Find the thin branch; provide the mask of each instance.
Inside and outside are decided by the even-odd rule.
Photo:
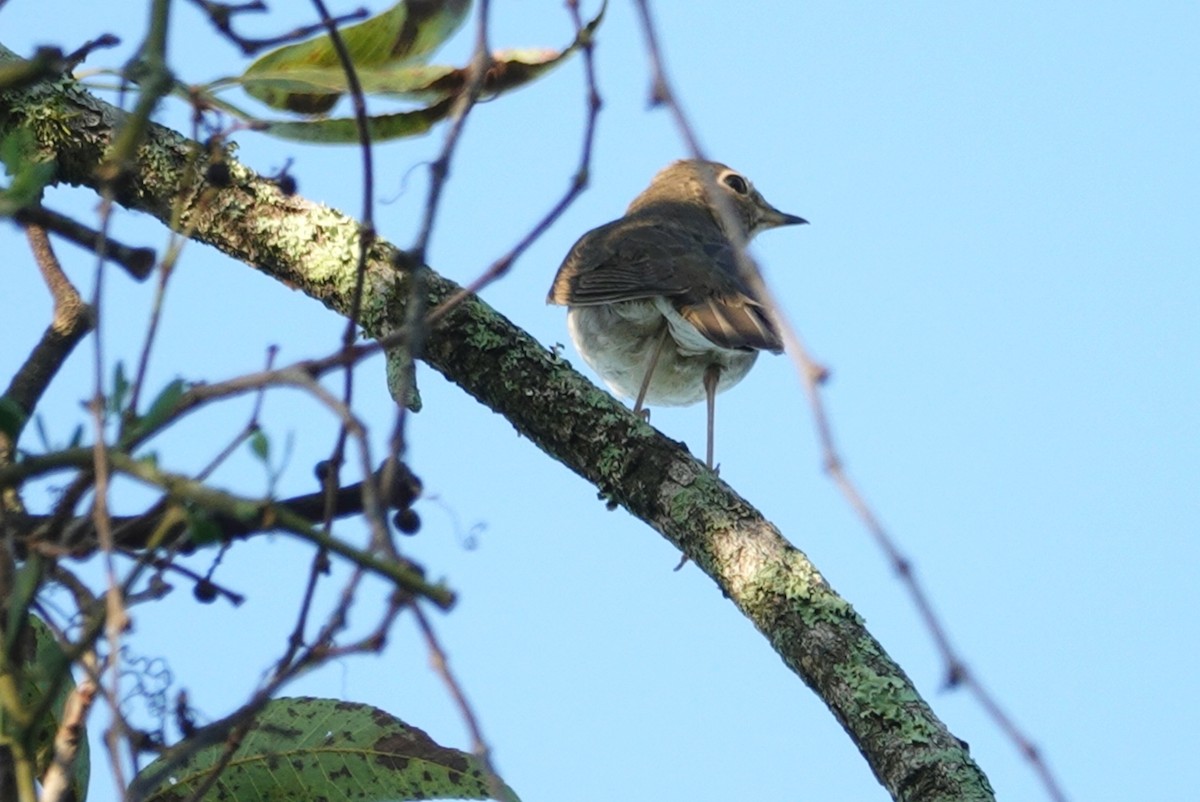
[[[363,192],[357,258],[351,305],[342,336],[342,352],[350,351],[357,340],[368,254],[376,236],[373,219],[374,201],[374,173],[372,144],[365,97],[352,57],[339,31],[337,22],[330,15],[323,0],[312,0],[321,18],[346,78],[353,109],[362,160]],[[378,488],[373,486],[371,475],[367,471],[363,488],[366,519],[372,533],[372,540],[380,550],[391,555],[396,555],[381,508],[373,502],[379,495]],[[325,525],[328,531],[347,439],[351,430],[344,424],[340,427],[332,453],[327,463],[326,488],[328,501]],[[346,409],[352,408],[354,381],[353,363],[346,363],[343,375],[342,403]],[[369,445],[364,435],[359,434],[359,446],[366,462],[370,464]]]
[[[85,679],[78,684],[68,696],[64,706],[59,727],[54,740],[54,755],[51,765],[42,778],[42,796],[40,802],[58,802],[70,798],[68,794],[72,789],[72,769],[77,759],[80,745],[86,742],[86,720],[99,686],[90,679]]]
[[[214,2],[210,0],[190,0],[203,10],[215,28],[246,55],[252,55],[263,49],[300,41],[328,28],[324,22],[303,26],[273,37],[259,38],[251,38],[240,35],[232,28],[237,15],[250,12],[264,12],[268,10],[267,5],[259,0],[237,4]],[[362,20],[368,16],[367,10],[361,8],[351,12],[331,18],[336,24],[341,25]]]
[[[25,225],[26,235],[39,269],[53,299],[53,315],[52,322],[28,358],[17,372],[3,395],[17,404],[29,415],[34,410],[53,378],[77,345],[94,328],[94,315],[63,271],[44,228],[37,225]]]
[[[59,47],[37,47],[30,59],[20,59],[0,65],[0,92],[25,88],[62,73],[69,66],[66,58]]]
[[[586,104],[586,117],[580,159],[567,191],[518,243],[509,251],[491,264],[480,276],[429,312],[425,320],[425,328],[432,327],[465,298],[480,291],[493,282],[507,274],[517,259],[548,230],[551,225],[567,210],[588,185],[592,150],[599,112],[603,105],[595,76],[594,53],[595,44],[590,30],[586,29],[580,13],[578,0],[567,0],[566,4],[575,27],[576,39],[580,41],[585,74]]]
[[[462,90],[456,97],[441,152],[430,166],[432,178],[417,239],[407,256],[416,264],[424,263],[445,182],[449,175],[451,160],[469,115],[477,102],[493,62],[488,43],[488,19],[490,8],[490,0],[479,0],[475,42],[467,79]]]
[[[491,751],[483,735],[478,719],[461,686],[450,669],[447,656],[429,622],[418,604],[413,604],[411,608],[419,628],[426,642],[432,668],[442,680],[459,710],[460,715],[466,723],[472,740],[472,751],[480,761],[486,773],[491,797],[497,800],[505,799],[504,785],[494,767],[491,760]]]
[[[18,222],[48,230],[81,247],[96,254],[103,253],[103,257],[123,268],[130,276],[139,281],[145,280],[151,274],[156,258],[153,248],[131,247],[103,235],[99,232],[69,217],[42,206],[21,208],[14,216]]]
[[[91,556],[97,548],[97,533],[89,524],[91,517],[72,519],[64,528],[50,529],[56,518],[52,515],[10,515],[6,522],[6,536],[14,537],[24,548],[36,548],[54,556],[69,555],[81,558]],[[204,544],[181,540],[189,525],[188,520],[178,520],[166,509],[157,505],[150,512],[137,515],[111,517],[116,548],[128,551],[148,548],[153,541],[173,542],[181,552],[187,553]],[[84,468],[87,449],[72,449],[41,457],[29,457],[17,466],[0,467],[0,488],[62,470]],[[243,517],[218,511],[213,511],[209,520],[223,540],[247,537],[254,534],[275,531],[278,527],[270,517]],[[326,493],[322,490],[268,503],[314,526],[323,521],[326,513]],[[336,495],[332,514],[335,519],[363,514],[363,482],[355,482],[339,489]],[[389,491],[395,509],[402,509],[412,502],[418,483],[402,462]]]
[[[406,337],[407,351],[390,357],[399,362],[393,371],[394,377],[389,380],[389,391],[400,406],[390,444],[393,453],[399,456],[405,452],[404,433],[408,410],[415,398],[415,360],[421,357],[427,332],[425,317],[427,302],[423,267],[445,183],[449,175],[452,158],[469,115],[478,100],[493,62],[488,42],[488,21],[491,0],[480,0],[478,7],[476,38],[464,88],[453,100],[448,127],[439,156],[430,164],[431,180],[417,239],[408,252],[396,254],[392,262],[408,275],[410,288],[401,329]]]
[[[158,787],[175,767],[205,748],[221,745],[223,749],[201,780],[183,802],[199,802],[218,781],[260,711],[278,692],[295,678],[331,660],[355,654],[376,652],[381,648],[384,636],[400,612],[408,606],[408,601],[393,600],[383,614],[375,631],[360,641],[341,647],[331,645],[335,634],[345,627],[345,615],[363,576],[362,568],[357,568],[342,591],[341,600],[318,635],[314,645],[300,654],[291,662],[280,662],[267,680],[244,705],[225,718],[190,732],[183,741],[165,750],[153,770],[142,771],[135,779],[129,795],[139,800],[148,792]]]

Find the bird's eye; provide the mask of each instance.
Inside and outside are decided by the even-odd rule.
[[[749,187],[748,183],[744,177],[736,173],[730,172],[722,178],[723,183],[739,195],[747,195],[749,191]]]

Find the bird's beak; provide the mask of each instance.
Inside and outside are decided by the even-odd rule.
[[[783,212],[771,206],[767,205],[763,212],[760,225],[764,228],[769,228],[790,225],[808,224],[807,220],[801,217]]]

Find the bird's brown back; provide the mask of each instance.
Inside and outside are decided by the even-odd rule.
[[[719,347],[743,350],[782,351],[782,342],[764,306],[739,275],[735,250],[708,211],[691,204],[673,205],[666,201],[644,206],[624,217],[586,233],[573,247],[559,269],[547,299],[552,303],[573,306],[588,306],[659,297],[668,298],[676,310],[707,339]]]

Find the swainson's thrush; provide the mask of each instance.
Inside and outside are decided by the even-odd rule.
[[[761,231],[778,226],[807,223],[803,218],[781,212],[768,203],[744,176],[717,161],[681,160],[663,169],[630,205],[624,217],[588,232],[575,244],[559,269],[546,300],[568,307],[568,327],[576,349],[616,394],[635,399],[634,412],[640,412],[644,404],[674,406],[708,401],[707,465],[713,468],[713,420],[716,394],[738,383],[749,371],[761,350],[782,352],[781,338],[760,298],[741,274],[736,250]]]

